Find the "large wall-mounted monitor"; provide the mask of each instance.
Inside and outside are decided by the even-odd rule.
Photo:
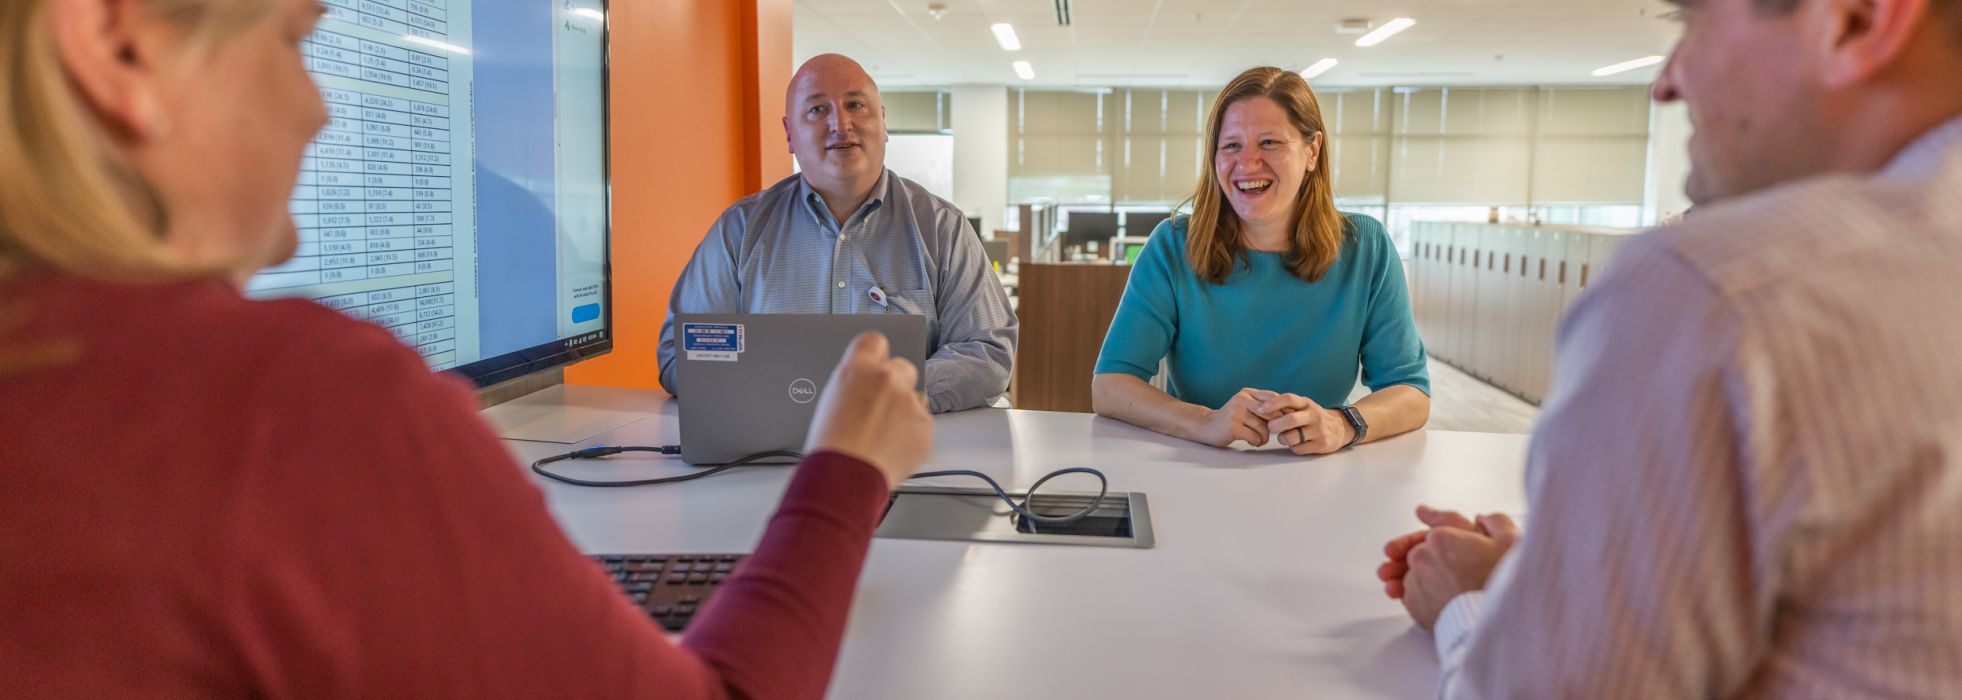
[[[322,0],[328,12],[306,44],[307,65],[327,104],[331,121],[309,146],[292,206],[301,244],[293,259],[250,280],[247,291],[257,298],[303,296],[389,329],[438,370],[452,370],[483,386],[603,353],[611,348],[605,5],[603,0]]]

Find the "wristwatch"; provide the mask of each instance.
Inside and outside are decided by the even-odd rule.
[[[1337,406],[1335,410],[1339,411],[1354,431],[1354,437],[1349,443],[1343,446],[1345,449],[1359,443],[1366,437],[1368,430],[1368,425],[1361,412],[1354,405]]]

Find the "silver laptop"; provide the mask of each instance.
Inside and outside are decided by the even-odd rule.
[[[675,333],[681,455],[685,462],[699,465],[726,464],[761,452],[802,449],[818,398],[850,342],[862,332],[879,331],[888,338],[893,356],[907,359],[923,372],[926,353],[926,317],[900,314],[676,314]]]

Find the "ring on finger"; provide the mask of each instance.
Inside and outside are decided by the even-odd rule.
[[[1295,430],[1297,437],[1297,445],[1306,442],[1305,434],[1303,432],[1303,426],[1298,426]]]

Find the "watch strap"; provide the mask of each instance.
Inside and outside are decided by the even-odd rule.
[[[1353,430],[1354,435],[1351,441],[1343,446],[1345,449],[1359,443],[1367,436],[1369,426],[1359,410],[1351,404],[1337,407]]]

